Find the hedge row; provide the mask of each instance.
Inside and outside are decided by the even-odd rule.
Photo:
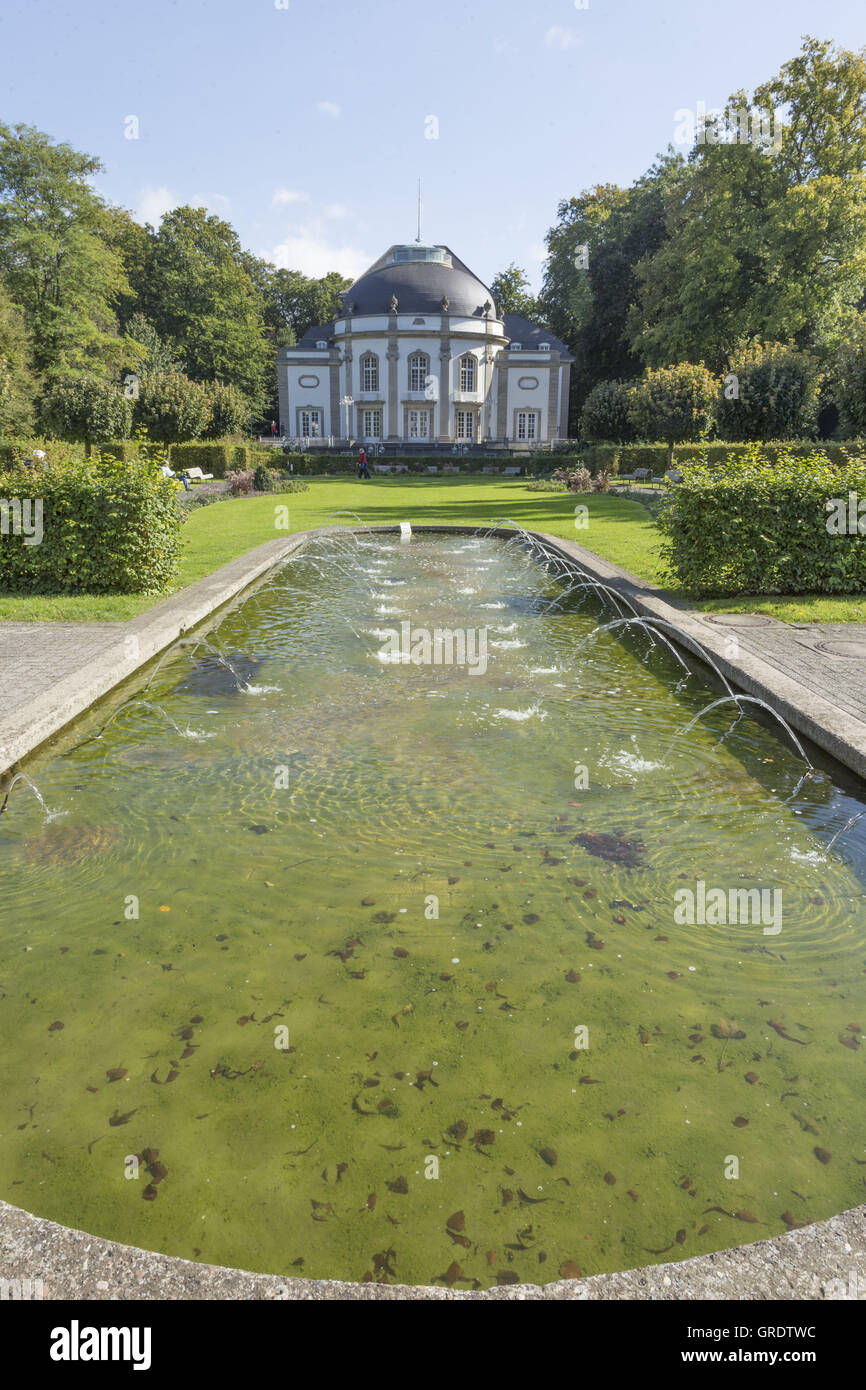
[[[429,456],[367,455],[371,471],[374,465],[407,465],[410,472],[424,473],[428,466],[455,467],[463,474],[478,474],[486,467],[520,467],[524,473],[533,473],[540,470],[549,471],[555,462],[562,462],[562,454],[558,451],[554,461],[551,454],[513,454],[503,451],[492,455],[454,455],[446,452]],[[348,474],[357,472],[357,453],[350,456],[320,453],[301,454],[286,451],[279,459],[285,466],[291,465],[293,473],[297,476],[332,474]],[[578,457],[575,449],[574,458]]]
[[[612,473],[632,474],[637,469],[648,468],[659,477],[667,471],[669,455],[668,446],[663,443],[622,445],[592,445],[582,451],[581,460],[594,473],[603,468]],[[862,440],[844,441],[773,441],[759,444],[762,454],[768,462],[775,463],[781,457],[811,458],[818,452],[837,465],[844,465],[850,456],[861,454],[865,448]],[[699,462],[713,469],[727,468],[729,464],[747,457],[754,448],[754,444],[732,443],[715,441],[678,444],[674,448],[674,467]]]
[[[173,468],[197,467],[222,479],[228,470],[253,468],[261,460],[272,461],[274,467],[283,462],[279,451],[232,440],[181,443],[168,446],[169,459]],[[34,449],[41,449],[45,454],[45,462],[49,467],[84,458],[84,445],[54,440],[0,440],[0,471],[31,461]],[[142,444],[138,440],[110,441],[101,447],[101,454],[112,456],[125,464],[140,458]]]
[[[724,474],[699,465],[689,469],[659,510],[658,521],[666,537],[662,550],[671,574],[691,593],[701,596],[733,596],[739,594],[853,593],[866,591],[866,548],[858,529],[857,498],[866,501],[866,456],[840,463],[828,461],[822,450],[802,458],[793,450],[768,460],[754,445],[744,456],[729,461]],[[849,529],[849,494],[855,494],[853,534]]]
[[[35,470],[18,466],[0,473],[0,591],[36,593],[162,593],[177,572],[182,517],[176,502],[176,484],[159,473],[150,460],[121,461],[109,454],[92,458],[66,462],[66,466]]]

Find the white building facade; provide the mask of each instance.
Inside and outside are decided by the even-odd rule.
[[[566,438],[571,358],[564,345],[547,331],[517,315],[499,315],[490,292],[447,247],[418,242],[392,246],[344,295],[340,315],[334,322],[311,329],[296,346],[278,351],[280,432],[290,438],[376,445],[406,445],[418,450],[460,445],[528,448]]]

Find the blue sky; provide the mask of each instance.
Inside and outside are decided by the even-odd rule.
[[[317,276],[330,268],[356,275],[392,242],[415,237],[417,178],[424,182],[424,239],[446,243],[485,281],[514,259],[539,283],[544,239],[559,200],[598,182],[631,183],[674,138],[676,109],[718,105],[737,87],[751,88],[796,54],[806,32],[857,49],[866,42],[866,11],[860,0],[743,0],[701,5],[692,0],[419,0],[366,0],[148,0],[142,5],[113,0],[6,0],[0,19],[4,80],[0,119],[31,124],[100,158],[106,167],[97,184],[105,196],[152,222],[177,203],[204,204],[233,223],[246,247],[270,259]]]

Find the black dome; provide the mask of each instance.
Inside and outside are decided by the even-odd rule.
[[[485,303],[490,305],[490,314],[495,315],[492,293],[446,248],[414,243],[392,247],[360,277],[344,295],[341,317],[389,314],[393,295],[397,297],[399,314],[441,314],[443,295],[449,299],[448,313],[453,316],[483,318]]]

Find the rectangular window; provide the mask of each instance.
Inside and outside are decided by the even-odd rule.
[[[362,434],[365,439],[377,439],[381,438],[382,430],[382,413],[381,409],[364,409],[362,412]]]
[[[473,392],[476,388],[476,360],[474,356],[468,355],[460,359],[460,388],[461,392]]]
[[[362,389],[365,391],[378,391],[379,387],[378,380],[378,360],[374,357],[364,357],[362,364]]]
[[[417,355],[410,358],[409,365],[409,388],[413,391],[421,391],[425,389],[427,373],[427,358],[422,355]]]
[[[528,412],[517,412],[517,423],[516,436],[518,440],[535,440],[537,436],[538,413],[530,411]]]
[[[428,439],[430,435],[430,413],[426,411],[409,410],[408,415],[408,438],[413,439]]]
[[[457,439],[475,442],[476,436],[476,416],[474,412],[457,410],[456,415],[456,421]]]
[[[322,412],[318,409],[304,409],[299,412],[301,436],[306,438],[315,437],[320,437],[322,432]]]

